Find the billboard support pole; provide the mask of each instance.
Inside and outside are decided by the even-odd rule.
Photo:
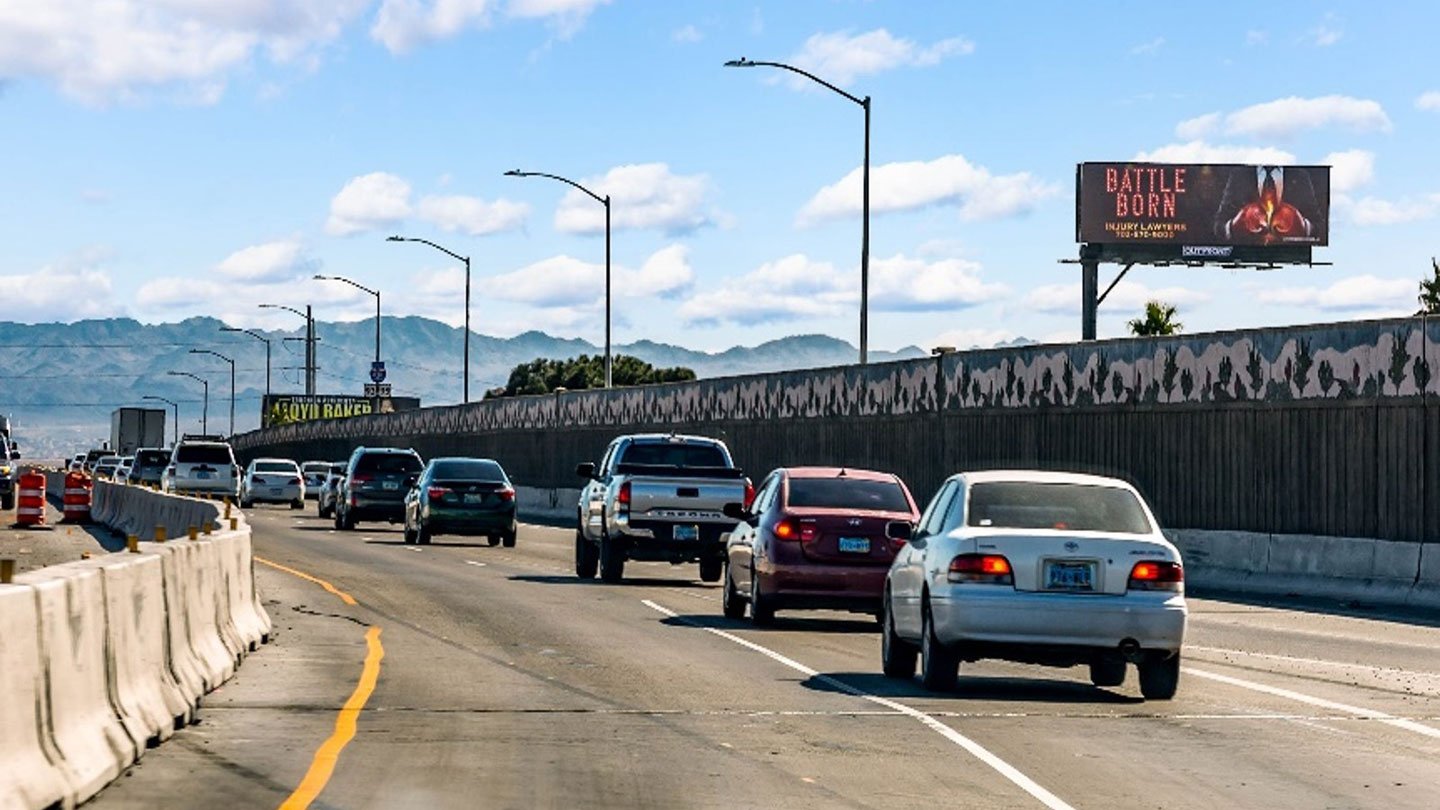
[[[1091,258],[1082,258],[1081,264],[1082,270],[1082,340],[1088,341],[1097,339],[1097,313],[1099,301],[1098,290],[1098,260]]]

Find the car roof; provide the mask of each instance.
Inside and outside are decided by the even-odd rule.
[[[298,466],[293,460],[281,458],[267,457],[262,458],[256,458],[250,463],[255,464],[264,462],[267,463],[281,463]]]
[[[1040,470],[1012,469],[961,472],[957,476],[962,476],[970,483],[1011,482],[1080,484],[1084,485],[1116,487],[1126,489],[1133,489],[1129,483],[1117,478],[1081,473]]]
[[[780,469],[791,478],[835,478],[842,477],[862,480],[885,481],[895,481],[895,476],[889,473],[853,468],[835,467],[801,466]]]
[[[419,455],[413,448],[374,447],[362,447],[356,449],[363,453],[378,453],[401,454],[410,454]]]
[[[688,443],[700,443],[716,445],[723,444],[721,440],[714,438],[695,435],[681,434],[649,433],[633,434],[628,437],[634,443],[660,443],[665,442]]]

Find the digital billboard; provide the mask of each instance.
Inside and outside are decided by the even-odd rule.
[[[1228,257],[1231,248],[1303,248],[1328,245],[1330,197],[1330,178],[1328,166],[1275,166],[1224,164],[1084,163],[1077,166],[1077,242],[1101,245],[1175,247],[1182,258],[1199,259]]]
[[[264,396],[262,408],[262,427],[325,419],[347,418],[375,413],[385,413],[420,408],[419,398],[401,397],[370,398],[344,395],[321,395],[281,394]]]

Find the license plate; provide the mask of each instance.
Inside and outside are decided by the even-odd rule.
[[[478,504],[483,502],[484,498],[483,494],[472,493],[463,495],[463,502],[467,504]]]
[[[838,541],[838,550],[842,553],[870,553],[871,544],[869,538],[840,537]]]
[[[381,483],[384,490],[399,490],[399,483],[392,481],[386,481]]]
[[[672,538],[677,541],[695,541],[699,539],[699,529],[697,525],[678,525],[673,527],[672,532]]]
[[[198,479],[203,480],[212,478],[212,474],[207,471],[196,471],[195,476]]]
[[[1047,564],[1046,589],[1093,591],[1093,565],[1089,563],[1073,563],[1056,562]]]
[[[270,494],[278,496],[281,495],[283,490],[280,488],[276,487],[274,488],[270,488]]]

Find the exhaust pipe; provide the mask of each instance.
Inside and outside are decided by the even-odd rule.
[[[1138,664],[1143,656],[1139,642],[1132,638],[1126,638],[1120,642],[1118,648],[1121,655],[1129,662]]]

